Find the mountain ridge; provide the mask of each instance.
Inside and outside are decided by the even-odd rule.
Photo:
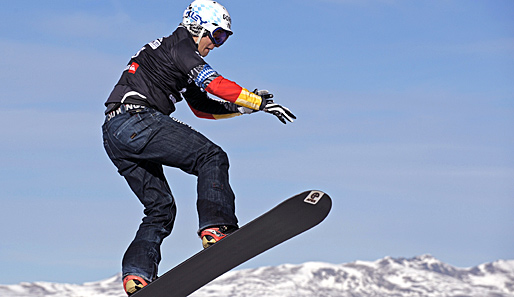
[[[268,296],[285,297],[291,296],[328,297],[362,297],[366,296],[397,297],[421,296],[426,297],[514,297],[514,260],[500,260],[467,268],[458,268],[440,261],[430,255],[423,255],[411,258],[399,258],[387,257],[373,261],[358,261],[342,264],[335,264],[320,262],[307,262],[299,265],[288,264],[232,271],[225,274],[194,293],[191,297],[217,297],[221,296],[238,297]],[[23,283],[12,285],[0,285],[0,296],[11,297],[92,297],[125,297],[121,287],[121,275],[118,274],[104,280],[79,284],[64,284],[43,282]]]

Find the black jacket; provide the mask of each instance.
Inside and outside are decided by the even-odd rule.
[[[209,98],[206,92],[200,87],[207,80],[211,81],[220,74],[211,69],[198,52],[197,47],[190,33],[184,27],[178,27],[170,36],[161,38],[148,43],[137,53],[132,57],[118,82],[114,88],[105,104],[106,106],[112,103],[126,103],[139,104],[151,107],[167,115],[175,111],[175,104],[185,98],[192,109],[205,114],[229,114],[236,113],[239,106],[233,103]],[[199,72],[205,68],[211,70]]]

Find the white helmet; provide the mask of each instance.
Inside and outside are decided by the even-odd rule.
[[[220,28],[226,31],[229,35],[233,34],[231,27],[231,19],[229,14],[225,7],[215,1],[207,0],[194,0],[184,12],[182,23],[188,29],[192,27],[199,26],[206,30],[212,34],[218,29]]]

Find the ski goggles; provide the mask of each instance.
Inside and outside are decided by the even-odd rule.
[[[209,32],[209,37],[214,44],[218,47],[222,45],[228,38],[232,33],[223,29],[224,28],[218,27],[213,32]]]

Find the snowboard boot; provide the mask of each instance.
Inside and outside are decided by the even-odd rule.
[[[143,278],[133,275],[129,275],[125,277],[123,281],[123,285],[124,289],[128,296],[130,296],[148,284]]]
[[[233,232],[237,230],[237,227],[224,226],[221,226],[217,227],[210,227],[205,229],[200,232],[200,237],[202,240],[203,247],[204,249],[214,244],[228,235]]]

